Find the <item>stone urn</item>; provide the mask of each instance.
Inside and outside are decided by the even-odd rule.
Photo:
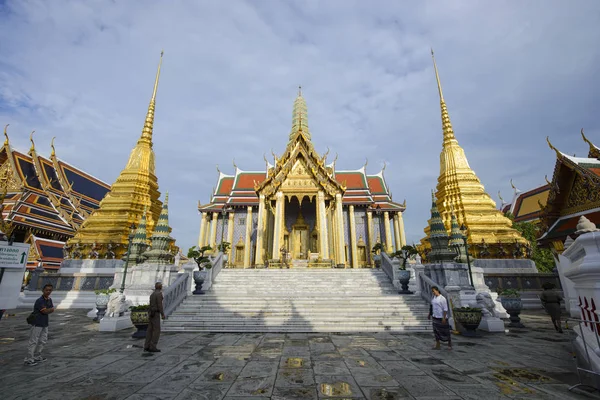
[[[95,303],[97,311],[96,317],[92,321],[98,322],[104,317],[110,297],[110,293],[100,293],[98,294],[97,294]]]
[[[477,308],[465,307],[460,308],[456,308],[452,310],[455,321],[459,323],[466,331],[461,334],[468,337],[475,337],[477,328],[481,322],[482,318],[482,313],[481,309]]]
[[[509,327],[522,328],[526,327],[520,322],[519,315],[522,309],[522,302],[521,298],[519,294],[504,294],[500,293],[500,300],[502,305],[510,316],[510,320]]]
[[[131,311],[130,318],[132,323],[138,330],[132,334],[132,338],[145,338],[149,322],[149,308],[148,304],[143,306],[139,306],[131,307]]]
[[[411,275],[410,271],[405,269],[400,269],[398,273],[398,278],[401,285],[401,289],[398,294],[411,294],[413,293],[408,290],[408,287]]]
[[[206,276],[207,272],[203,270],[204,271],[194,271],[193,276],[195,285],[195,289],[193,292],[194,295],[201,295],[205,293],[202,290],[202,286],[206,278]]]

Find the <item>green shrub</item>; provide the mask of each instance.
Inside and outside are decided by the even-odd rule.
[[[116,289],[112,288],[110,289],[105,289],[95,290],[95,294],[98,295],[103,294],[110,295],[112,293],[116,292]]]
[[[132,311],[149,311],[150,307],[149,304],[143,304],[145,305],[131,306],[130,309]]]

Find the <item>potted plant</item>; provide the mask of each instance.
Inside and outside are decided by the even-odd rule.
[[[399,281],[402,286],[402,290],[398,293],[403,294],[409,294],[413,293],[408,290],[408,286],[410,279],[410,271],[406,271],[406,265],[409,259],[413,259],[419,254],[415,246],[409,245],[405,245],[399,250],[392,254],[392,257],[399,258],[402,262],[399,268]]]
[[[212,264],[209,257],[204,255],[205,252],[212,250],[211,246],[205,246],[201,248],[195,246],[188,249],[188,258],[192,258],[196,263],[199,270],[194,272],[193,276],[196,287],[192,294],[196,295],[205,294],[201,289],[206,277],[206,272],[203,270],[212,268]]]
[[[92,320],[98,322],[103,318],[106,312],[107,306],[110,299],[110,294],[115,292],[117,290],[113,288],[111,289],[105,289],[95,290],[96,298],[95,304],[97,311],[96,317]]]
[[[146,305],[130,306],[130,312],[131,310],[130,317],[131,321],[138,330],[132,334],[132,338],[145,338],[149,322],[149,304],[144,304]]]
[[[373,254],[373,259],[376,267],[379,267],[381,264],[381,254],[384,250],[382,243],[378,242],[377,242],[373,247],[371,251]]]
[[[505,289],[498,292],[500,299],[502,305],[510,316],[510,321],[509,327],[525,328],[524,326],[520,321],[519,315],[522,309],[522,303],[521,296],[518,290],[514,289]]]
[[[453,308],[453,315],[455,319],[460,325],[464,327],[466,331],[462,333],[465,336],[469,336],[471,337],[476,336],[476,330],[480,323],[482,318],[482,311],[480,308],[466,307],[459,308]]]
[[[223,253],[223,261],[226,262],[227,262],[228,258],[228,253],[231,245],[229,242],[223,241],[217,247],[218,251]]]

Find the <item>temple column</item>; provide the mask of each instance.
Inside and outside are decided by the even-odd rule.
[[[282,220],[283,206],[284,196],[282,192],[277,192],[276,197],[276,204],[274,225],[273,240],[272,259],[276,260],[280,260],[281,257],[280,252],[282,233],[282,228],[283,224]]]
[[[329,251],[328,234],[326,213],[324,195],[323,190],[318,192],[317,200],[319,236],[320,249],[319,247],[320,254],[320,258],[324,260],[329,259]]]
[[[232,251],[234,247],[233,239],[234,235],[234,225],[235,213],[232,209],[229,213],[228,218],[228,229],[227,240],[230,244],[230,248],[228,253],[229,255],[228,260],[228,264],[231,265],[233,264],[233,260],[231,258],[233,251]]]
[[[336,196],[336,217],[338,242],[338,250],[337,248],[338,256],[338,265],[345,265],[346,262],[345,257],[345,247],[344,226],[342,204],[342,195],[338,193]]]
[[[244,251],[244,268],[250,267],[251,261],[251,244],[252,222],[252,206],[248,206],[247,210],[246,227],[246,231]]]
[[[385,243],[386,251],[389,254],[393,252],[393,242],[391,234],[391,229],[389,216],[389,212],[385,210],[384,215],[385,239]]]
[[[368,247],[367,249],[369,264],[373,263],[371,250],[375,244],[373,238],[373,226],[372,211],[367,211],[367,235]]]
[[[212,220],[210,230],[210,239],[209,244],[214,251],[216,248],[216,235],[217,223],[218,213],[214,212],[212,214]]]
[[[330,241],[330,250],[331,248],[330,255],[331,259],[334,260],[335,265],[338,263],[337,248],[337,226],[336,222],[335,209],[331,207],[329,214],[329,222],[330,228],[329,232],[331,232]]]
[[[358,268],[358,250],[357,245],[356,230],[354,210],[354,206],[350,204],[349,208],[350,230],[351,255],[352,261],[351,259],[352,268]]]
[[[255,261],[255,265],[263,265],[264,263],[263,256],[264,252],[263,245],[265,226],[265,197],[262,193],[259,197],[258,222],[256,242]]]
[[[201,213],[200,229],[199,236],[198,247],[201,248],[204,246],[204,243],[206,239],[206,234],[207,214],[205,213]]]
[[[401,242],[400,235],[399,222],[398,213],[395,213],[393,219],[394,217],[394,229],[395,247],[396,251],[397,251],[401,250],[402,246],[403,246]]]
[[[398,231],[399,231],[401,247],[406,245],[406,238],[404,225],[403,218],[403,212],[400,212],[397,214],[398,218],[398,225],[399,227]]]

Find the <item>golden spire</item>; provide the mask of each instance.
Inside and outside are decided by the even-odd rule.
[[[55,152],[54,141],[56,137],[53,137],[51,141],[51,157],[55,156]]]
[[[4,128],[4,135],[5,137],[4,146],[7,146],[9,143],[9,138],[7,132],[7,127],[11,124],[6,124]]]
[[[142,133],[141,140],[145,140],[152,144],[153,125],[154,121],[155,103],[158,86],[163,55],[165,51],[161,51],[161,54],[157,71],[154,85],[153,92],[147,113]]]
[[[35,130],[33,130],[30,134],[30,139],[31,145],[30,152],[33,151],[35,151],[35,145],[33,139],[33,135],[35,132]]]
[[[293,106],[292,125],[292,129],[289,137],[291,140],[295,133],[299,131],[302,131],[305,137],[310,140],[311,136],[309,131],[307,115],[307,106],[305,100],[302,95],[302,91],[301,86],[299,86],[298,95],[294,102]]]
[[[446,104],[444,99],[440,80],[438,71],[435,59],[433,49],[431,49],[431,52],[433,63],[438,89],[440,99],[441,115],[443,132],[444,142],[445,146],[449,141],[456,140],[454,134],[452,125],[450,119]]]

